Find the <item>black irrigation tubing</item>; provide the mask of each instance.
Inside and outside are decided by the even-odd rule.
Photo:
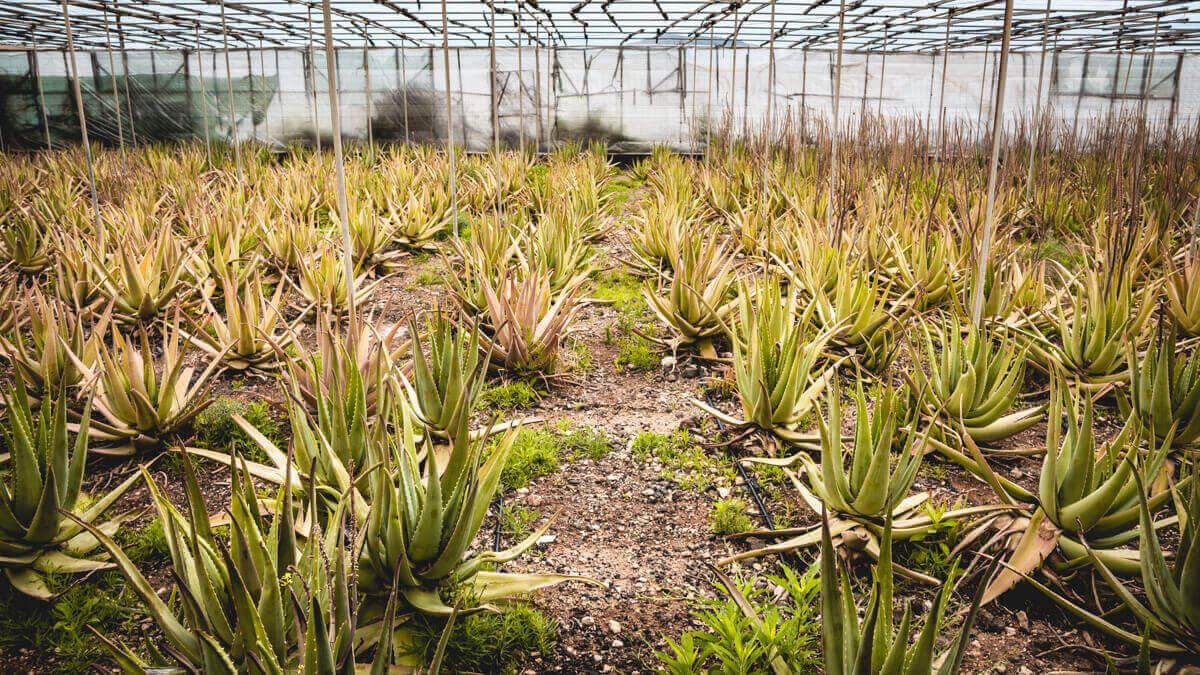
[[[740,458],[736,458],[734,464],[745,487],[757,507],[767,529],[772,530],[776,529],[773,518],[757,488],[757,481],[748,474],[743,465]],[[709,390],[705,387],[704,396],[709,406],[714,406]],[[718,418],[714,418],[719,430],[724,430],[724,423]]]
[[[499,552],[501,549],[501,530],[503,503],[503,492],[501,491],[496,493],[496,524],[494,532],[493,545],[493,552]]]

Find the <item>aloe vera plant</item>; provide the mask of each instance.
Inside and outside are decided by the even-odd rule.
[[[960,328],[958,321],[945,315],[940,323],[922,322],[924,364],[928,370],[917,368],[913,370],[916,390],[927,413],[952,434],[967,433],[977,444],[991,443],[1014,435],[1031,427],[1042,418],[1042,407],[1030,407],[1009,413],[1022,388],[1027,348],[1020,348],[1013,339],[973,325]]]
[[[1168,257],[1166,278],[1163,286],[1167,301],[1167,309],[1181,332],[1188,336],[1200,336],[1200,257],[1195,250],[1195,246],[1190,246],[1180,262]]]
[[[444,435],[448,430],[459,428],[461,420],[471,417],[486,379],[488,356],[480,357],[481,349],[477,325],[461,327],[440,310],[426,324],[430,355],[425,354],[418,323],[415,314],[409,318],[409,330],[413,336],[412,359],[408,374],[400,372],[410,409],[419,424],[431,433]]]
[[[73,442],[69,434],[65,403],[47,400],[35,416],[28,403],[29,395],[15,378],[8,386],[8,424],[1,428],[10,470],[0,485],[0,568],[14,588],[24,594],[45,601],[54,597],[43,575],[50,573],[81,574],[113,567],[111,563],[94,554],[100,543],[78,523],[97,523],[93,529],[112,535],[131,514],[126,513],[101,522],[103,514],[135,481],[129,479],[75,513],[81,505],[81,487],[88,450],[88,431],[91,405],[86,405]],[[74,520],[63,517],[71,513]]]
[[[1103,558],[1107,566],[1126,574],[1136,573],[1141,563],[1137,551],[1120,548],[1139,537],[1138,488],[1133,475],[1139,472],[1160,484],[1170,446],[1170,438],[1143,455],[1136,420],[1131,416],[1118,435],[1097,449],[1093,427],[1094,414],[1091,399],[1085,396],[1082,407],[1076,402],[1061,379],[1052,386],[1045,453],[1036,495],[1037,509],[1017,522],[1005,524],[1008,531],[1021,533],[1011,544],[1007,565],[990,582],[983,598],[986,604],[1006,591],[1024,576],[1043,564],[1055,552],[1061,554],[1055,565],[1070,568],[1086,565],[1089,557],[1083,545],[1084,537],[1096,549],[1092,554]],[[1170,496],[1170,491],[1161,487],[1149,500],[1149,507],[1156,511]],[[996,482],[993,474],[988,480],[1001,497],[1013,503],[1020,498]],[[1154,522],[1155,530],[1173,523],[1172,517]],[[959,547],[967,545],[972,538],[966,537]]]
[[[1139,337],[1149,317],[1150,306],[1134,307],[1130,281],[1127,274],[1116,278],[1104,278],[1099,270],[1089,269],[1082,278],[1072,281],[1068,310],[1059,304],[1053,317],[1051,332],[1058,337],[1057,343],[1039,333],[1031,343],[1031,353],[1043,368],[1056,368],[1073,377],[1085,390],[1096,391],[1109,385],[1126,383],[1129,378],[1126,353],[1129,343]]]
[[[355,647],[364,644],[355,631],[360,607],[343,523],[335,514],[325,532],[313,531],[303,545],[299,544],[290,491],[281,491],[274,508],[276,516],[268,522],[261,514],[263,506],[246,474],[235,464],[231,469],[228,545],[215,535],[191,464],[185,464],[186,515],[175,508],[144,467],[141,471],[163,529],[180,589],[167,600],[160,598],[153,586],[115,541],[96,528],[87,529],[107,550],[160,629],[164,641],[146,646],[155,663],[144,662],[133,650],[93,631],[125,672],[144,672],[153,666],[171,662],[191,672],[226,673],[257,671],[268,673],[301,672],[333,673],[353,670]],[[391,649],[381,649],[374,667],[385,667],[392,659]],[[396,614],[391,607],[383,618],[389,629]]]
[[[84,375],[71,358],[73,353],[89,367],[94,367],[104,332],[107,328],[107,314],[90,327],[90,335],[85,330],[84,321],[56,300],[35,291],[22,305],[23,314],[28,320],[28,331],[17,329],[6,335],[0,335],[0,356],[8,360],[17,374],[21,377],[32,401],[39,401],[53,392],[74,389],[83,383]]]
[[[889,291],[877,278],[872,279],[863,268],[843,259],[846,268],[839,270],[832,283],[816,269],[814,275],[805,270],[798,275],[785,265],[790,280],[802,288],[815,306],[814,323],[817,328],[831,331],[830,345],[857,357],[873,372],[877,372],[888,365],[894,345],[891,328],[908,309],[902,304],[897,304],[894,310],[888,307],[887,298]]]
[[[163,226],[155,233],[143,236],[131,232],[110,241],[115,249],[112,253],[102,250],[93,251],[90,258],[91,269],[101,281],[98,289],[102,297],[113,304],[113,317],[119,321],[131,323],[144,323],[156,319],[178,300],[186,300],[194,286],[189,277],[194,250],[185,247],[173,232]]]
[[[892,615],[894,602],[891,545],[891,518],[885,523],[882,551],[874,573],[871,596],[861,623],[852,592],[849,577],[834,550],[830,523],[823,517],[821,525],[821,607],[825,671],[831,675],[868,674],[951,675],[960,671],[981,601],[979,593],[974,597],[964,621],[947,652],[939,656],[935,650],[953,583],[946,583],[941,586],[914,644],[910,645],[911,608],[906,607],[898,627],[894,627]]]
[[[52,254],[49,242],[50,238],[45,231],[43,226],[27,213],[16,214],[8,212],[0,223],[0,260],[4,260],[4,266],[10,265],[24,274],[37,274],[50,267]]]
[[[553,375],[558,361],[559,350],[571,327],[571,323],[582,307],[578,300],[578,287],[555,296],[551,288],[548,274],[528,274],[522,279],[516,278],[516,273],[508,272],[503,275],[498,286],[494,288],[485,280],[483,289],[487,304],[487,328],[492,332],[489,347],[491,364],[518,372],[537,372],[545,376]]]
[[[1128,402],[1145,430],[1158,442],[1170,437],[1175,447],[1190,448],[1200,443],[1200,352],[1193,352],[1185,358],[1178,350],[1175,327],[1160,327],[1158,337],[1152,341],[1138,363],[1134,360],[1135,348],[1129,347],[1129,370],[1131,374]]]
[[[349,299],[341,253],[339,246],[326,241],[315,248],[296,270],[297,279],[289,279],[299,294],[303,313],[314,311],[328,315],[338,315],[346,313],[349,308]],[[359,270],[355,264],[354,276],[354,298],[356,305],[361,305],[368,299],[383,278],[369,280],[367,273]]]
[[[443,453],[426,440],[419,451],[411,416],[402,408],[400,430],[390,443],[379,445],[378,468],[371,473],[363,496],[372,508],[363,526],[361,554],[358,563],[360,589],[368,596],[386,594],[394,585],[410,610],[433,615],[450,615],[453,609],[444,602],[438,590],[453,580],[471,589],[468,595],[475,603],[471,610],[485,609],[510,595],[525,593],[580,577],[552,574],[518,574],[487,571],[485,565],[510,561],[531,547],[553,522],[553,517],[517,545],[500,553],[488,551],[468,558],[467,553],[481,525],[500,480],[500,474],[516,439],[516,428],[502,435],[484,459],[484,439],[472,440],[465,430],[465,419],[451,435],[450,446]]]
[[[250,369],[271,370],[279,366],[278,353],[292,342],[294,337],[293,326],[287,326],[285,332],[279,333],[275,331],[283,320],[282,308],[285,286],[279,283],[269,299],[263,296],[263,280],[256,265],[244,276],[236,278],[232,272],[224,272],[217,277],[224,313],[217,309],[213,292],[204,293],[203,302],[206,313],[203,321],[191,320],[192,330],[188,337],[195,344],[210,355],[222,354],[227,366],[240,371]]]
[[[798,310],[798,298],[794,288],[784,292],[775,278],[757,281],[754,286],[742,280],[738,296],[739,321],[729,323],[736,386],[744,419],[735,418],[701,401],[692,402],[701,409],[728,424],[740,429],[752,427],[768,432],[787,442],[812,441],[811,435],[801,432],[799,426],[834,373],[832,366],[814,373],[831,333],[827,331],[809,339],[812,306],[802,314]]]
[[[726,245],[718,245],[715,239],[709,239],[698,245],[684,247],[672,262],[674,273],[666,283],[665,290],[660,277],[657,293],[648,287],[642,289],[649,307],[674,335],[669,344],[673,349],[686,345],[694,345],[701,355],[710,358],[717,356],[711,340],[723,333],[725,320],[736,306],[735,300],[730,297],[735,289],[737,262],[734,252]]]
[[[1146,595],[1146,601],[1139,600],[1114,571],[1108,561],[1084,541],[1088,556],[1104,581],[1142,628],[1140,632],[1130,631],[1115,623],[1108,612],[1094,612],[1071,601],[1033,578],[1027,579],[1060,606],[1106,634],[1148,651],[1168,656],[1168,661],[1162,665],[1161,672],[1168,672],[1200,654],[1200,603],[1197,599],[1197,581],[1200,577],[1200,491],[1193,466],[1190,487],[1179,485],[1172,488],[1180,527],[1179,543],[1172,561],[1164,553],[1152,512],[1154,498],[1148,498],[1141,472],[1135,471],[1133,475],[1137,493],[1138,525],[1143,535],[1139,537],[1138,570]]]
[[[485,286],[497,288],[516,257],[517,245],[515,236],[506,223],[484,219],[473,229],[469,238],[453,240],[450,244],[461,261],[461,268],[456,268],[449,256],[442,254],[442,263],[445,272],[443,278],[448,289],[461,309],[468,314],[480,314],[487,311],[487,298],[484,290]]]
[[[185,365],[189,342],[183,338],[178,314],[172,323],[164,326],[161,355],[155,358],[147,329],[139,326],[137,342],[114,331],[111,340],[113,345],[98,347],[99,357],[96,368],[88,367],[78,355],[70,355],[77,367],[95,382],[95,407],[101,416],[91,426],[91,438],[118,443],[114,446],[101,446],[92,450],[98,454],[125,456],[160,448],[170,437],[186,427],[212,400],[209,396],[213,378],[224,354],[216,353],[198,375],[194,366]]]
[[[917,446],[917,433],[900,434],[906,416],[899,393],[889,388],[875,398],[873,414],[868,415],[867,399],[860,383],[855,394],[856,419],[848,471],[842,435],[840,395],[835,385],[827,393],[828,420],[818,417],[818,439],[815,445],[803,444],[794,456],[782,458],[753,458],[753,462],[785,468],[799,466],[799,471],[784,470],[805,504],[814,512],[830,516],[836,542],[878,559],[885,544],[883,523],[895,519],[896,528],[888,533],[888,540],[902,540],[925,535],[942,522],[949,522],[987,514],[1005,508],[997,505],[957,508],[935,515],[928,507],[929,493],[908,494],[924,455],[925,434]],[[719,561],[723,565],[742,559],[814,546],[820,542],[820,532],[815,526],[746,532],[739,535],[775,538],[780,541],[761,548],[741,552]],[[896,569],[909,578],[932,585],[939,583],[937,579],[896,565]],[[809,456],[808,450],[819,450],[822,456],[819,464]],[[897,448],[899,457],[893,460],[893,450]]]

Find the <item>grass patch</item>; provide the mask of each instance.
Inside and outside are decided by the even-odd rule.
[[[564,421],[551,428],[524,429],[519,432],[501,475],[501,482],[506,490],[524,487],[537,478],[555,473],[563,462],[574,461],[585,458],[599,459],[611,450],[606,437],[602,433],[585,426],[577,426]]]
[[[38,654],[38,664],[47,671],[76,673],[93,672],[93,663],[106,660],[106,653],[88,629],[89,624],[110,638],[140,632],[136,624],[144,616],[138,600],[126,586],[120,572],[102,572],[82,581],[79,575],[47,574],[46,579],[51,592],[63,594],[49,605],[30,599],[16,591],[6,582],[0,583],[0,651],[30,650]]]
[[[503,614],[481,612],[459,618],[452,629],[442,664],[444,672],[510,672],[521,656],[536,652],[545,654],[552,650],[557,642],[559,629],[558,623],[532,606],[517,603],[509,606]],[[427,664],[432,658],[444,625],[436,619],[420,615],[413,620],[418,648]]]
[[[638,372],[644,372],[652,370],[660,363],[654,344],[642,336],[634,334],[630,336],[623,336],[618,339],[618,354],[614,362],[617,367],[624,368]]]
[[[487,386],[482,392],[480,398],[483,404],[493,410],[506,412],[519,409],[527,408],[540,399],[541,395],[530,383],[523,381],[515,381],[503,384]]]
[[[126,528],[119,531],[117,539],[123,550],[134,563],[140,566],[169,560],[170,553],[161,521],[156,516],[153,521],[139,531]]]
[[[617,312],[617,319],[614,325],[605,326],[604,343],[618,345],[618,355],[615,360],[616,367],[642,372],[651,370],[659,364],[656,347],[653,342],[639,334],[652,335],[655,329],[652,315],[643,297],[641,279],[624,271],[610,271],[602,274],[598,287],[593,295],[597,299],[611,304]]]
[[[195,418],[194,428],[198,436],[198,445],[213,450],[238,454],[252,461],[266,462],[267,458],[258,446],[233,420],[233,415],[239,415],[277,445],[281,444],[279,421],[271,417],[269,404],[265,401],[256,401],[249,403],[235,397],[223,396],[218,398]]]
[[[660,475],[663,479],[671,482],[684,489],[701,492],[713,486],[718,479],[723,483],[733,483],[733,468],[720,466],[703,449],[696,445],[687,431],[680,430],[668,435],[644,432],[635,438],[631,451],[636,460],[646,462],[656,459],[663,465]]]
[[[732,497],[719,500],[714,503],[709,515],[709,520],[715,534],[720,535],[728,535],[751,530],[752,523],[746,511],[747,505],[742,499]]]
[[[504,506],[500,515],[500,527],[502,534],[514,541],[522,541],[534,531],[534,525],[541,515],[537,509],[524,506],[520,504],[511,503]]]
[[[436,271],[428,270],[424,270],[416,276],[414,280],[415,284],[421,286],[433,286],[441,284],[442,280],[440,274]]]

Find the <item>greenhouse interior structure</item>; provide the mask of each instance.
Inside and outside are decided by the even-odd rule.
[[[0,4],[0,672],[165,673],[913,673],[1200,673],[1200,0],[29,0]]]

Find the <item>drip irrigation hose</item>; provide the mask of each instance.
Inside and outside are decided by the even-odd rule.
[[[761,495],[757,489],[757,481],[747,473],[739,457],[734,463],[743,484],[757,508],[767,529],[775,530],[774,521]],[[706,388],[704,394],[705,400],[710,406],[714,405],[709,392]],[[724,424],[720,419],[714,418],[719,430],[724,430]]]
[[[501,529],[503,502],[503,492],[497,492],[495,504],[496,506],[496,522],[493,540],[493,552],[499,552],[501,549]]]

